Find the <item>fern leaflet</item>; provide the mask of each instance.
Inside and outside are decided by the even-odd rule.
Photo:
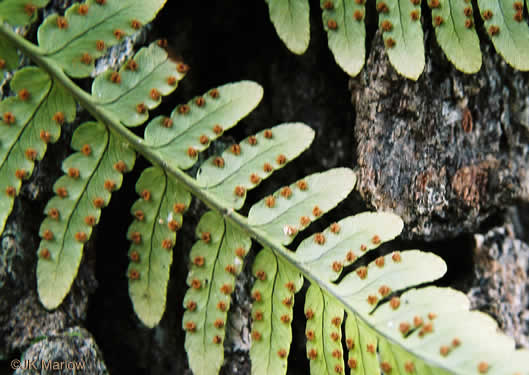
[[[278,34],[290,50],[297,54],[301,54],[305,52],[309,44],[310,34],[309,11],[309,5],[308,0],[291,0],[287,1],[281,0],[265,0],[268,4],[270,17]]]
[[[184,305],[186,309],[183,319],[183,327],[186,331],[185,345],[188,355],[190,366],[195,374],[211,374],[218,373],[223,362],[224,354],[223,346],[227,316],[230,304],[230,295],[234,289],[235,277],[241,271],[243,259],[249,250],[251,243],[250,238],[230,223],[226,222],[218,213],[209,211],[201,219],[196,230],[196,234],[199,239],[191,250],[190,255],[192,265],[187,280],[189,288],[184,298]]]
[[[365,4],[362,2],[357,2],[350,0],[339,0],[335,2],[324,0],[320,0],[323,10],[322,16],[325,29],[327,33],[329,47],[332,52],[337,63],[345,72],[351,76],[356,76],[363,68],[366,54],[365,47]]]
[[[250,352],[250,356],[252,363],[252,374],[285,374],[287,369],[287,360],[292,339],[291,325],[293,318],[294,295],[300,290],[303,284],[303,278],[300,272],[279,258],[271,250],[264,248],[258,254],[253,265],[253,273],[256,278],[252,291],[254,302],[252,308],[252,344]]]
[[[127,274],[129,279],[129,291],[133,304],[135,312],[145,325],[152,327],[158,324],[165,310],[167,287],[173,255],[172,250],[175,244],[176,232],[182,226],[182,214],[189,205],[192,197],[177,182],[169,178],[161,168],[152,167],[144,170],[136,185],[136,190],[140,197],[131,208],[131,212],[135,219],[129,228],[128,237],[132,242],[129,252],[130,264]]]
[[[15,197],[19,192],[22,180],[29,178],[32,173],[35,161],[43,158],[47,148],[47,143],[56,141],[60,134],[60,126],[66,121],[72,121],[76,112],[74,101],[59,83],[53,82],[47,74],[37,67],[27,67],[16,72],[11,82],[11,89],[19,95],[7,98],[0,103],[0,125],[1,129],[0,138],[0,233],[4,228],[6,220],[12,209]]]
[[[41,225],[40,234],[42,238],[38,252],[37,276],[39,297],[45,307],[51,309],[58,307],[68,292],[77,272],[82,256],[83,245],[90,237],[93,227],[98,223],[102,208],[108,205],[112,193],[120,188],[122,181],[122,174],[133,167],[136,153],[114,135],[111,134],[103,124],[90,122],[82,125],[76,130],[72,138],[72,146],[77,152],[67,158],[63,163],[64,174],[54,185],[55,196],[48,203],[45,210],[47,216]]]
[[[55,14],[48,17],[38,29],[38,41],[44,55],[52,60],[57,64],[69,75],[77,78],[89,76],[93,70],[95,59],[104,55],[108,47],[116,44],[126,36],[135,32],[145,24],[151,21],[163,6],[166,0],[151,0],[147,2],[135,0],[107,1],[89,0],[82,4],[75,4],[68,8],[64,17]]]

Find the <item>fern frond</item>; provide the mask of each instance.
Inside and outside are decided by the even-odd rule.
[[[250,225],[263,231],[283,244],[289,244],[299,232],[307,228],[309,224],[333,208],[347,196],[355,185],[356,177],[350,169],[344,168],[337,168],[321,173],[313,174],[289,186],[287,190],[283,188],[278,190],[272,195],[261,200],[251,207],[248,217],[248,221]]]
[[[297,54],[303,54],[308,47],[310,38],[309,8],[309,4],[308,0],[291,0],[287,1],[281,0],[264,0],[268,3],[270,17],[278,35],[290,51]]]
[[[89,122],[78,127],[73,136],[71,144],[76,153],[68,157],[63,163],[64,176],[58,179],[53,188],[57,195],[50,200],[45,208],[46,218],[41,224],[40,235],[42,239],[38,252],[37,276],[39,297],[44,306],[49,309],[57,308],[68,292],[75,277],[81,260],[84,244],[90,237],[93,227],[98,223],[102,208],[109,203],[112,192],[120,188],[122,181],[122,174],[133,167],[135,159],[135,152],[118,138],[110,133],[102,123]]]
[[[48,142],[55,142],[60,136],[60,125],[65,121],[73,121],[76,110],[74,101],[62,86],[52,81],[48,75],[40,69],[35,67],[27,67],[16,72],[11,82],[11,90],[17,93],[17,96],[5,98],[0,104],[0,234],[3,230],[6,220],[12,209],[15,197],[19,192],[22,180],[27,179],[31,176],[35,160],[41,160],[46,152]]]
[[[183,319],[183,327],[186,331],[185,347],[188,354],[189,365],[195,375],[208,375],[218,373],[223,362],[224,354],[223,346],[228,310],[231,302],[230,297],[235,285],[235,276],[239,274],[243,266],[243,260],[250,248],[251,244],[250,238],[238,228],[227,222],[217,212],[209,211],[201,219],[196,230],[196,235],[199,239],[190,251],[191,267],[187,280],[189,288],[184,298],[184,305],[186,309]]]
[[[312,175],[270,195],[251,207],[248,219],[235,210],[181,169],[193,166],[199,151],[206,149],[210,141],[232,126],[261,100],[262,89],[254,83],[242,82],[211,91],[208,97],[196,98],[191,106],[181,106],[170,120],[160,119],[146,133],[147,142],[135,135],[121,123],[118,112],[113,113],[73,83],[51,58],[43,57],[40,50],[1,24],[0,33],[40,65],[101,122],[80,126],[73,136],[72,146],[78,151],[62,164],[67,175],[58,180],[55,189],[59,196],[52,198],[45,210],[49,217],[42,222],[37,277],[41,300],[48,308],[57,306],[70,288],[82,255],[83,242],[90,238],[91,228],[98,220],[101,208],[108,203],[112,191],[121,185],[121,173],[133,166],[136,150],[164,172],[165,186],[172,183],[181,185],[213,210],[205,214],[196,231],[200,238],[191,251],[192,269],[188,281],[183,326],[188,332],[185,339],[191,366],[197,374],[217,374],[223,361],[222,343],[234,278],[242,266],[242,259],[249,250],[252,238],[264,246],[254,270],[258,277],[254,291],[271,289],[273,298],[283,298],[275,312],[282,312],[278,320],[271,309],[262,313],[271,341],[253,344],[267,355],[265,367],[284,373],[290,338],[291,307],[288,299],[301,285],[300,273],[313,284],[306,306],[321,312],[321,317],[307,313],[308,318],[321,319],[322,340],[319,347],[323,359],[334,365],[335,374],[346,371],[339,359],[338,343],[325,342],[325,331],[339,335],[344,309],[348,315],[346,344],[351,351],[348,363],[367,374],[397,373],[516,374],[529,368],[527,351],[515,350],[513,340],[497,331],[497,323],[482,313],[470,311],[466,296],[447,288],[426,287],[409,289],[441,277],[447,267],[439,257],[415,250],[381,256],[366,267],[352,262],[368,250],[397,235],[403,224],[393,214],[362,214],[358,218],[347,218],[304,240],[296,253],[282,246],[291,242],[295,235],[344,199],[353,188],[356,178],[352,170],[340,168]],[[382,23],[395,17],[393,2],[386,15],[382,6],[381,26],[387,34],[401,30],[396,41],[413,30],[405,19],[402,25],[392,21],[391,27]],[[167,256],[160,264],[153,277],[158,277],[157,310],[159,316],[167,270],[171,261]],[[169,196],[149,213],[148,223],[154,224],[152,213],[170,211]],[[44,77],[41,97],[56,84]],[[339,282],[334,282],[347,265],[347,273]],[[165,240],[168,232],[165,227],[159,233]],[[315,362],[314,372],[324,368]],[[404,18],[406,1],[399,13]],[[158,239],[156,229],[149,234]]]
[[[158,153],[172,166],[177,168],[188,169],[198,160],[198,153],[208,148],[211,141],[216,139],[225,131],[236,125],[240,119],[244,117],[255,108],[262,98],[263,90],[258,84],[248,81],[243,81],[236,83],[228,84],[212,90],[202,96],[196,98],[189,102],[176,108],[169,117],[157,117],[150,122],[145,131],[145,140],[149,147]]]
[[[5,21],[14,26],[23,26],[35,21],[37,17],[37,10],[47,5],[50,0],[32,0],[29,2],[18,0],[4,0],[0,2],[0,21]]]
[[[300,272],[287,263],[280,259],[269,249],[264,248],[258,254],[253,265],[253,273],[256,278],[252,291],[254,302],[252,308],[252,343],[250,351],[250,356],[252,364],[252,374],[279,374],[285,374],[287,369],[287,361],[292,339],[291,325],[293,317],[294,296],[301,288],[303,284],[303,278]]]
[[[523,1],[495,0],[478,0],[481,16],[484,22],[484,26],[497,51],[513,68],[525,71],[529,70],[529,27],[523,16]]]
[[[432,12],[432,21],[435,31],[437,41],[443,50],[450,62],[459,70],[466,73],[475,73],[479,71],[481,67],[482,59],[479,39],[474,26],[473,9],[472,3],[468,2],[453,0],[440,0],[439,5],[435,7],[431,7],[435,3],[429,2]]]
[[[222,200],[226,206],[238,209],[242,207],[245,201],[247,191],[253,189],[259,185],[261,181],[271,176],[274,171],[282,168],[310,146],[314,138],[314,131],[306,125],[298,123],[284,124],[260,132],[247,138],[238,144],[234,144],[224,151],[219,159],[215,156],[211,157],[202,164],[197,174],[197,183],[202,186]],[[236,189],[239,189],[242,194],[236,194]],[[295,138],[295,142],[291,141]]]
[[[416,5],[411,0],[399,1],[389,1],[377,0],[376,4],[379,15],[379,25],[386,50],[390,62],[397,72],[409,79],[417,80],[424,69],[425,62],[425,58],[422,26],[420,22],[420,2]],[[419,18],[417,19],[415,13],[411,12],[419,12]]]
[[[95,78],[92,88],[92,95],[100,101],[101,107],[116,115],[125,126],[134,127],[146,122],[149,116],[148,111],[157,107],[161,102],[162,97],[171,94],[176,88],[178,83],[185,75],[186,66],[182,64],[177,64],[169,60],[166,51],[153,43],[147,48],[143,48],[117,72],[107,71]],[[181,72],[177,71],[180,67]]]
[[[342,332],[341,328],[344,315],[344,310],[342,305],[338,301],[331,297],[326,295],[317,285],[313,284],[309,288],[306,295],[305,306],[305,314],[307,321],[305,333],[307,340],[306,348],[307,350],[307,356],[310,360],[310,372],[314,375],[330,375],[344,372],[344,363],[342,347]]]
[[[54,14],[46,18],[38,30],[38,41],[44,55],[59,65],[68,75],[78,78],[89,76],[93,70],[95,59],[102,56],[106,53],[107,48],[118,43],[127,35],[134,33],[145,24],[151,21],[163,6],[166,0],[130,0],[108,1],[89,0],[82,4],[74,4],[66,11],[64,17]]]
[[[337,63],[345,72],[351,76],[356,76],[363,68],[366,54],[365,47],[365,5],[363,1],[359,3],[352,0],[340,0],[334,1],[324,0],[320,0],[323,11],[322,15],[323,19],[324,27],[327,33],[329,47]]]
[[[143,171],[136,185],[136,192],[141,196],[132,207],[131,212],[135,219],[129,228],[128,237],[133,242],[129,251],[130,264],[127,273],[129,280],[129,291],[135,312],[146,326],[153,327],[159,323],[165,309],[167,287],[173,255],[172,251],[176,238],[176,231],[182,226],[182,214],[189,205],[192,197],[177,182],[167,176],[163,170],[157,167],[152,167]]]

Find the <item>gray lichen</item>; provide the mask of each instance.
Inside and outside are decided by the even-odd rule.
[[[476,246],[474,250],[475,276],[474,284],[468,293],[472,308],[487,312],[497,319],[502,330],[514,338],[517,344],[529,348],[529,246],[524,242],[515,238],[512,225],[508,224],[502,227],[495,228],[485,234],[475,234]]]

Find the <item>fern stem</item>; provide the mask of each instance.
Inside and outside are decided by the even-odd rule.
[[[220,213],[228,221],[265,247],[269,248],[282,259],[300,271],[310,282],[314,283],[338,300],[346,309],[355,315],[387,340],[397,345],[400,344],[365,320],[342,296],[337,295],[330,284],[315,275],[310,269],[295,258],[294,253],[273,239],[265,232],[250,225],[246,217],[225,206],[214,195],[209,193],[199,186],[194,179],[181,170],[168,165],[158,153],[145,144],[144,140],[136,135],[121,123],[117,117],[102,107],[93,96],[83,90],[71,80],[53,60],[43,55],[43,51],[37,46],[17,34],[4,24],[0,24],[0,35],[7,39],[36,64],[46,71],[57,82],[64,86],[88,112],[105,125],[108,129],[122,138],[135,150],[153,164],[162,168],[180,183],[193,195],[211,209]],[[430,363],[431,359],[422,358]],[[438,364],[439,368],[445,368]]]

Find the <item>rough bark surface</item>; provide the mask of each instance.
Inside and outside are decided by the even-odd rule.
[[[351,84],[356,113],[355,136],[358,142],[357,149],[360,193],[374,209],[393,211],[402,217],[406,225],[403,237],[433,240],[454,237],[463,232],[475,232],[487,218],[511,205],[517,200],[529,198],[528,154],[529,115],[529,82],[527,74],[515,71],[505,63],[489,44],[483,44],[483,65],[479,73],[472,75],[461,74],[449,64],[433,40],[426,44],[426,69],[416,83],[397,74],[390,64],[383,47],[381,36],[377,33],[366,68]]]
[[[529,347],[529,246],[524,242],[516,239],[512,225],[508,224],[502,227],[495,228],[485,234],[475,234],[476,246],[474,250],[475,266],[475,280],[472,287],[468,293],[472,308],[481,310],[490,314],[498,321],[501,329],[514,338],[519,346]]]

